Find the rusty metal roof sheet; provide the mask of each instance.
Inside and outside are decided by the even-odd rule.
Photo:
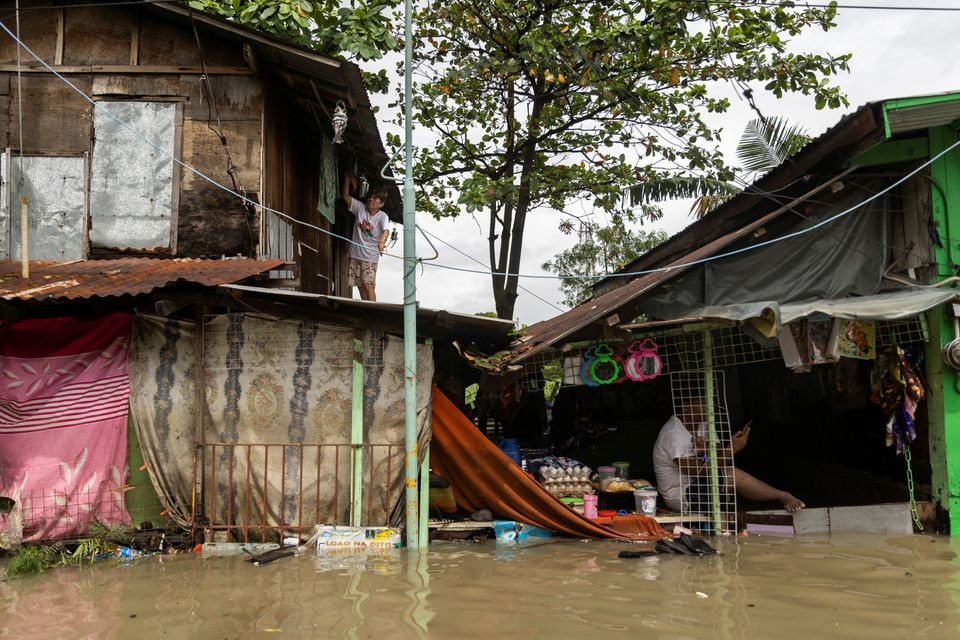
[[[214,286],[236,282],[283,265],[283,260],[228,259],[224,260],[196,259],[121,258],[105,260],[92,260],[65,262],[30,262],[30,276],[25,279],[21,277],[21,264],[16,261],[0,261],[0,300],[40,301],[71,300],[142,295],[180,283],[204,286]]]

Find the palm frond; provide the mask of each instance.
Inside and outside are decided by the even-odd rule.
[[[630,206],[636,206],[651,202],[657,202],[722,195],[732,195],[740,191],[735,185],[722,181],[709,178],[682,176],[635,184],[629,188]]]
[[[689,216],[698,219],[702,218],[717,208],[722,204],[732,198],[734,194],[719,194],[715,195],[707,195],[697,198],[693,203],[689,211]]]
[[[792,124],[784,118],[770,117],[765,122],[758,119],[750,121],[745,129],[737,148],[737,157],[744,170],[757,173],[769,171],[793,155],[809,142],[810,138],[800,125]]]

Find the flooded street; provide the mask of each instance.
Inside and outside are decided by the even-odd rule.
[[[872,638],[956,638],[960,629],[960,539],[926,536],[897,537],[838,533],[797,538],[754,537],[716,541],[722,556],[700,558],[680,555],[618,559],[619,550],[644,548],[612,542],[562,542],[506,552],[492,542],[482,545],[433,544],[427,556],[399,551],[363,561],[350,557],[318,558],[314,552],[257,567],[239,557],[202,559],[195,554],[145,558],[120,566],[112,559],[84,569],[55,569],[43,575],[0,581],[0,637],[7,638],[423,638],[486,638],[509,637],[562,638]]]

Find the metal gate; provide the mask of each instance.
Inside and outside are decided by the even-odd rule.
[[[195,527],[205,529],[209,538],[223,531],[229,540],[242,541],[277,540],[290,535],[308,537],[315,524],[387,525],[402,496],[403,481],[394,482],[393,470],[403,468],[404,449],[402,445],[377,445],[273,443],[265,444],[233,443],[210,443],[197,446],[194,473],[194,495],[192,520]],[[388,478],[386,486],[375,486],[374,477]]]

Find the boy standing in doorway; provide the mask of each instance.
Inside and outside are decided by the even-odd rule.
[[[369,195],[366,204],[358,201],[349,194],[353,177],[347,173],[344,178],[342,196],[349,210],[355,217],[351,244],[348,254],[348,287],[357,286],[362,300],[376,301],[375,285],[377,268],[380,255],[384,252],[389,233],[387,227],[388,218],[381,209],[388,197],[384,190],[373,190]]]

